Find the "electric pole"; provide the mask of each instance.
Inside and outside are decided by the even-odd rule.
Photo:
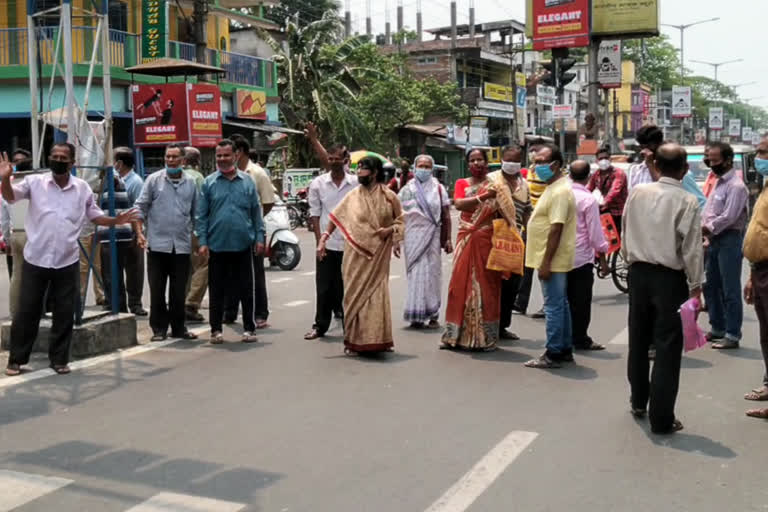
[[[206,19],[208,8],[207,0],[194,0],[193,13],[193,32],[195,44],[195,51],[196,61],[201,64],[205,64],[206,50],[207,46],[205,32]]]

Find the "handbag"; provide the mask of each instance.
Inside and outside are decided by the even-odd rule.
[[[489,270],[520,275],[524,275],[525,245],[516,228],[509,225],[505,219],[495,219],[493,223],[492,247],[488,259],[486,267]]]

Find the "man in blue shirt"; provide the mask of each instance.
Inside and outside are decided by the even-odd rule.
[[[217,144],[216,151],[217,171],[207,177],[201,189],[197,207],[195,231],[200,244],[199,255],[209,258],[209,285],[211,344],[223,343],[222,325],[227,297],[231,294],[242,303],[244,330],[242,341],[247,343],[259,341],[254,334],[256,323],[254,316],[253,265],[252,253],[258,256],[264,255],[265,232],[258,192],[254,183],[246,173],[237,170],[235,166],[235,145],[230,139],[224,139]]]
[[[131,242],[125,251],[124,264],[125,278],[125,288],[127,292],[128,306],[131,312],[137,316],[148,316],[147,312],[143,307],[142,302],[145,272],[145,261],[144,250],[139,247],[137,239],[132,233]],[[133,206],[141,194],[144,180],[134,171],[135,159],[133,151],[127,147],[119,147],[115,149],[114,170],[120,177],[126,193],[129,204],[129,208]]]

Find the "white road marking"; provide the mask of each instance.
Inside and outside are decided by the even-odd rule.
[[[148,500],[127,510],[126,512],[237,512],[243,509],[246,505],[244,504],[195,496],[170,493],[159,493]]]
[[[626,327],[616,335],[608,344],[615,345],[628,345],[628,327]]]
[[[307,304],[309,304],[309,301],[305,300],[298,300],[294,301],[283,304],[284,307],[296,307],[301,306]]]
[[[73,362],[69,364],[70,368],[74,371],[81,370],[96,366],[116,360],[124,359],[162,348],[180,341],[174,338],[159,342],[151,342],[143,345],[139,345],[112,353],[104,355]],[[0,389],[6,388],[54,375],[56,374],[52,369],[46,368],[17,376],[0,379]],[[189,330],[194,333],[200,335],[208,331],[209,327],[199,327]]]
[[[505,470],[537,437],[539,433],[523,431],[512,431],[498,444],[489,452],[467,473],[426,510],[426,512],[465,512],[477,498],[483,494],[490,486]]]
[[[313,276],[315,275],[315,271],[311,271],[309,272],[305,272],[300,275],[304,276]]]
[[[13,510],[40,497],[55,491],[72,483],[74,481],[66,479],[4,470],[0,470],[0,512],[4,512]]]
[[[391,275],[389,278],[389,280],[396,280],[400,278],[402,276],[398,275]]]
[[[291,281],[294,279],[289,277],[283,277],[285,278],[280,278],[271,280],[270,283],[275,284],[283,283],[286,282]]]

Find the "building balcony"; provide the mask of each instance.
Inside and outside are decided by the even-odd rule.
[[[222,67],[225,71],[222,81],[235,85],[242,85],[270,90],[274,88],[276,71],[274,62],[266,59],[208,48],[205,55],[205,64]],[[137,65],[140,61],[141,39],[140,35],[109,29],[109,53],[115,79],[125,78],[130,79],[128,75],[121,77],[120,73],[126,68]],[[28,67],[28,33],[26,28],[0,28],[0,78],[9,77],[8,73],[3,73],[3,68]],[[93,52],[96,34],[96,27],[72,27],[72,43],[73,65],[88,65]],[[42,66],[44,75],[49,73],[50,66],[56,62],[61,63],[61,54],[54,56],[59,27],[43,27],[38,32],[39,48],[38,65]],[[195,45],[176,41],[169,41],[169,57],[192,61],[196,60]],[[83,70],[76,67],[74,71],[76,76],[83,74]],[[19,76],[28,76],[28,72],[22,72]]]

